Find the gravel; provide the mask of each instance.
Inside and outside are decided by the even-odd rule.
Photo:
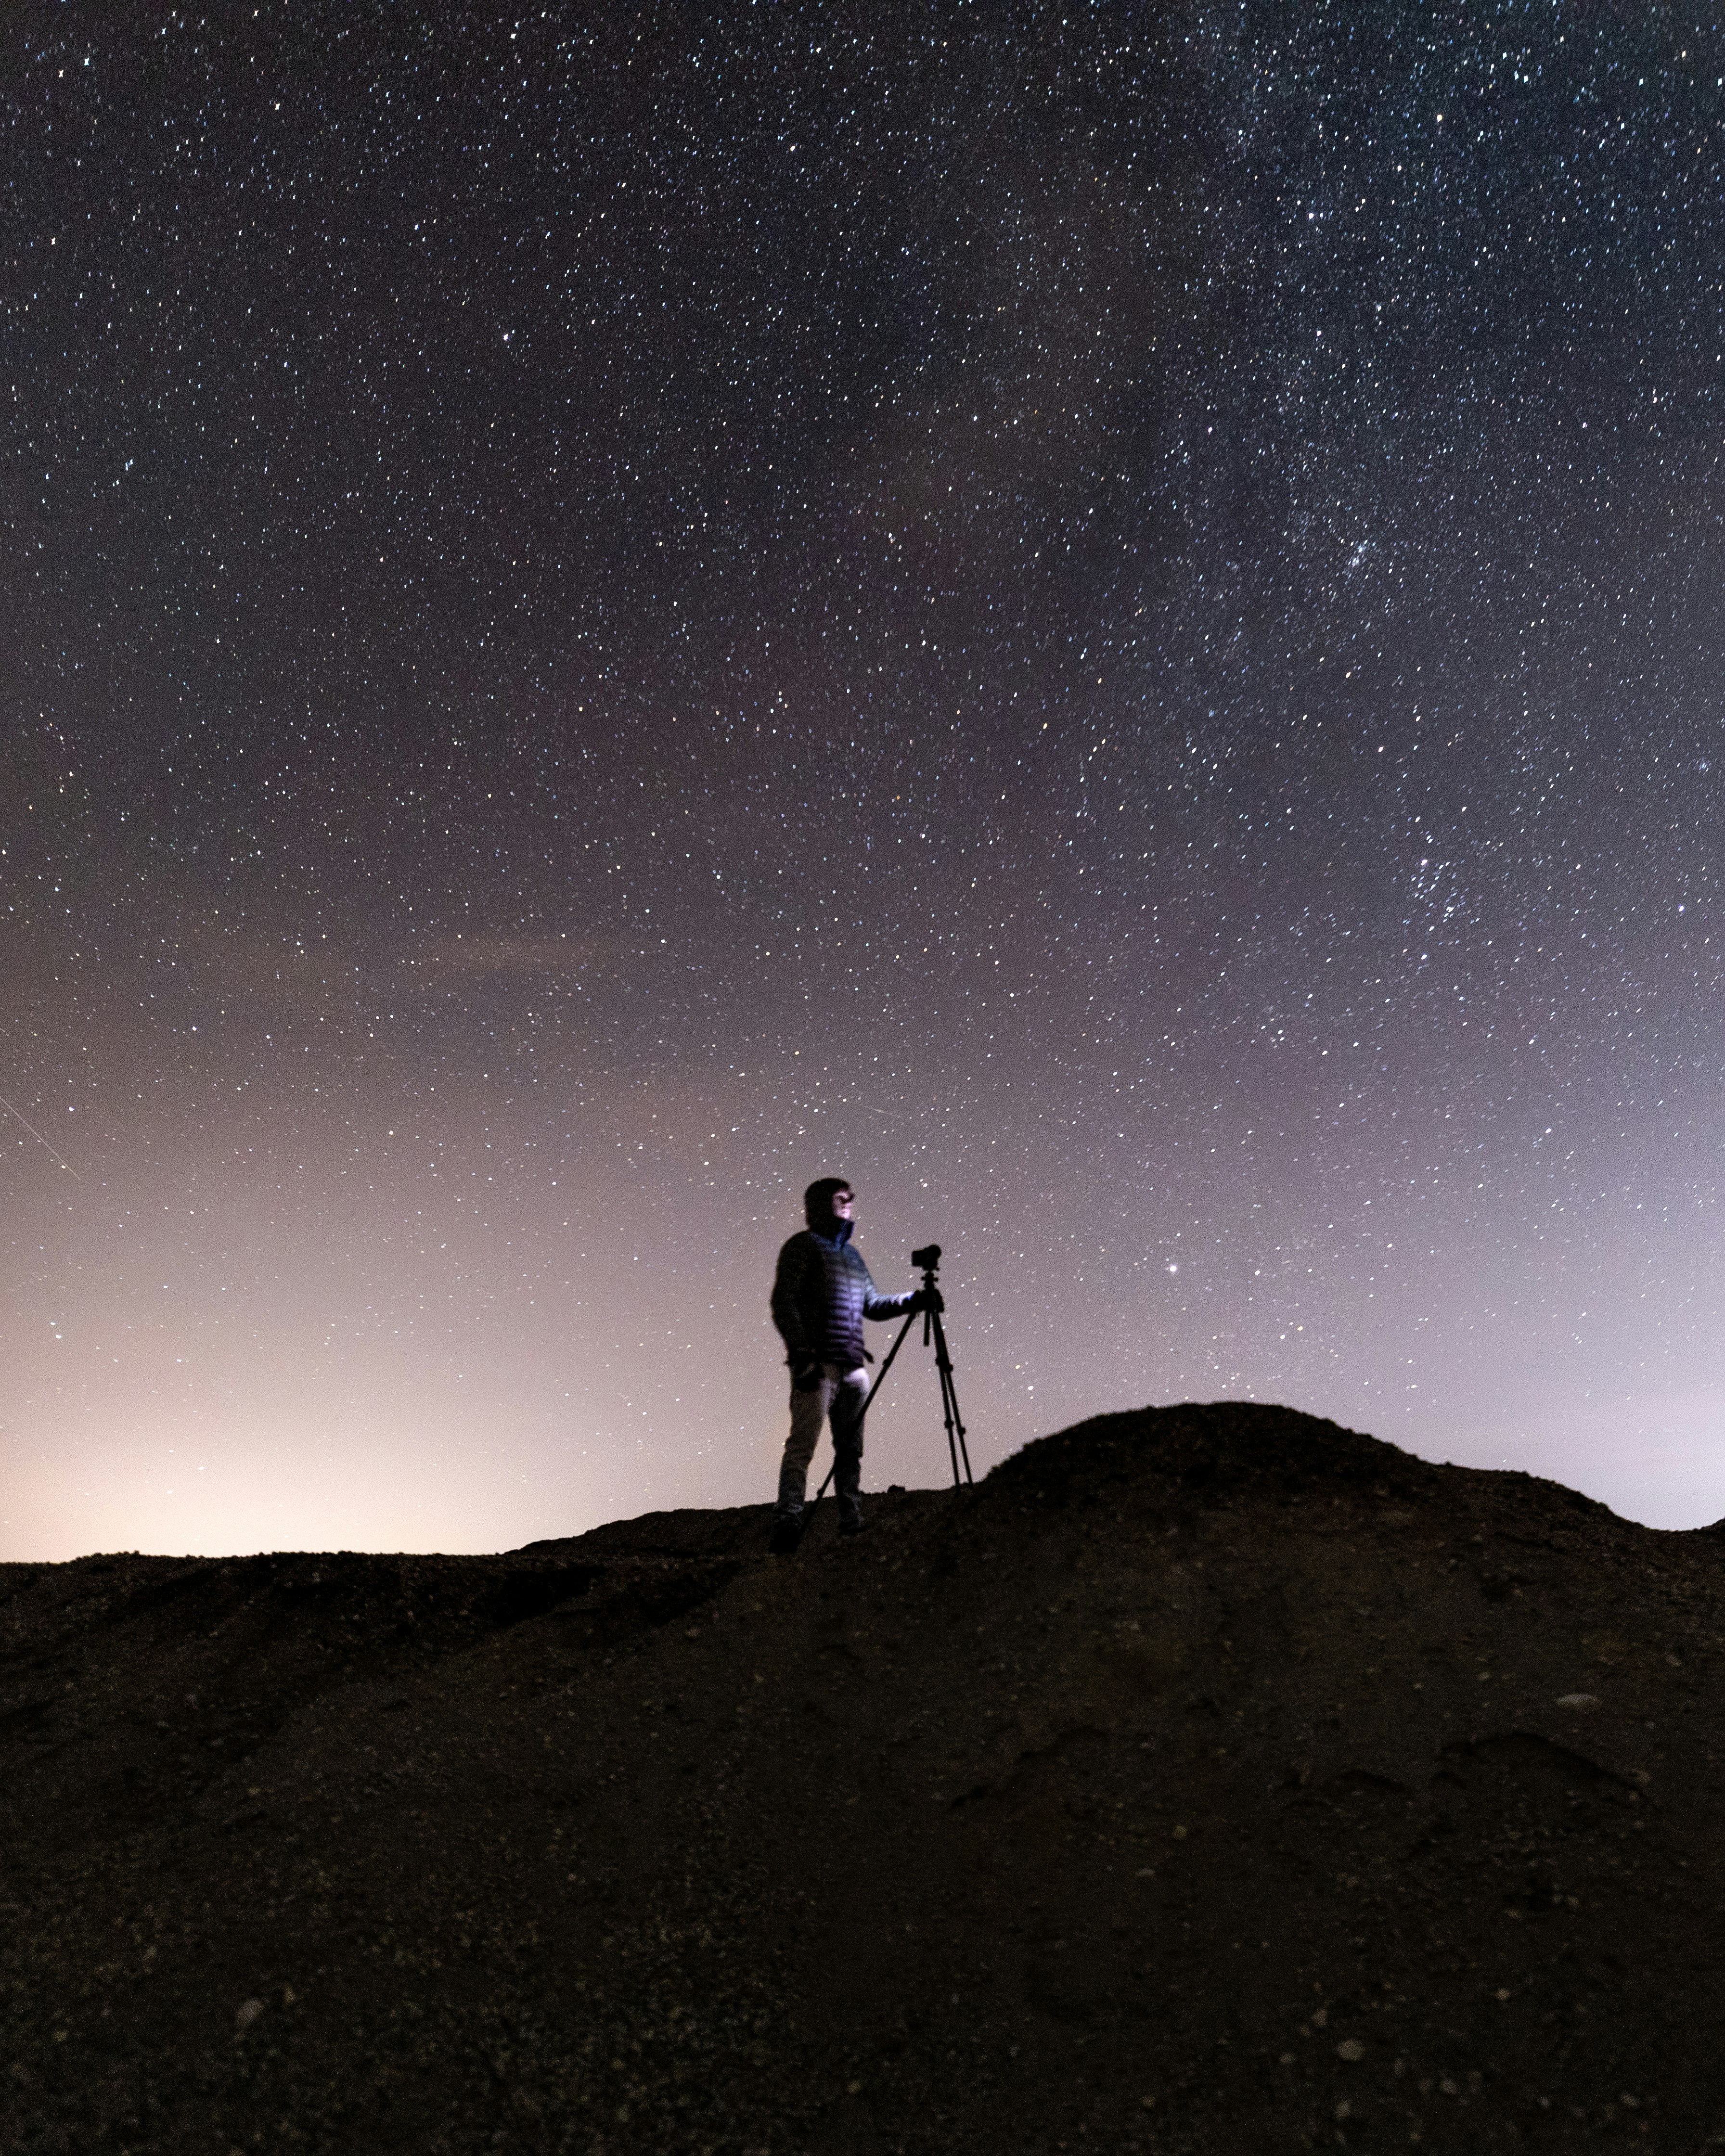
[[[1274,2151],[1338,2147],[1701,2148],[1725,2111],[1715,2031],[1721,2013],[1720,1534],[1658,1534],[1549,1482],[1421,1464],[1370,1438],[1281,1409],[1224,1404],[1107,1416],[1025,1449],[973,1491],[875,1497],[861,1540],[841,1546],[821,1515],[795,1558],[768,1558],[766,1509],[657,1515],[490,1559],[302,1553],[213,1561],[123,1554],[0,1568],[0,2148],[8,2151],[635,2152]]]

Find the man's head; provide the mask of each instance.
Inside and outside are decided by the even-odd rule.
[[[809,1228],[829,1235],[838,1224],[851,1220],[854,1196],[849,1178],[830,1176],[819,1178],[809,1185],[804,1194],[805,1216]]]

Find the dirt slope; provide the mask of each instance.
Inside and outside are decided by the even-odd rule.
[[[0,2148],[8,2151],[745,2151],[1455,2149],[1725,2147],[1719,1707],[1725,1541],[1641,1530],[1553,1484],[1423,1465],[1366,1437],[1282,1410],[1222,1404],[1106,1417],[1026,1449],[973,1491],[878,1499],[855,1546],[819,1527],[794,1560],[765,1557],[765,1511],[656,1516],[492,1560],[302,1554],[213,1563],[124,1556],[0,1569]]]

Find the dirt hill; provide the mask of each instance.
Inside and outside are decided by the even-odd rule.
[[[1722,1538],[1645,1531],[1551,1483],[1421,1464],[1373,1440],[1284,1410],[1224,1404],[1111,1415],[1028,1447],[972,1491],[878,1498],[855,1545],[819,1526],[794,1559],[767,1557],[765,1510],[655,1516],[493,1559],[296,1554],[215,1562],[126,1556],[0,1568],[0,1917],[4,1926],[0,2148],[23,2151],[634,2152],[1205,2151],[1722,2147]]]

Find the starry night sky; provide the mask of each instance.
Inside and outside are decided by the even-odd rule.
[[[0,1089],[5,1116],[0,1557],[292,1547],[492,1548],[659,1507],[768,1500],[786,1418],[766,1291],[811,1176],[855,1179],[860,1243],[884,1288],[911,1286],[910,1246],[939,1240],[957,1380],[978,1468],[1088,1413],[1237,1394],[1326,1414],[1431,1456],[1553,1474],[1657,1525],[1722,1515],[1720,603],[1725,557],[1725,34],[1678,6],[1247,0],[1244,7],[275,4],[207,10],[32,2],[0,25],[0,680],[4,690]],[[868,1483],[945,1478],[934,1371],[908,1348],[870,1419]]]

